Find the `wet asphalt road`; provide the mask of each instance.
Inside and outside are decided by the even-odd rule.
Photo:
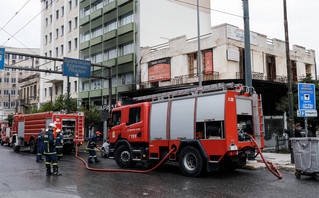
[[[0,198],[33,198],[38,197],[59,198],[66,197],[68,198],[87,197],[172,197],[176,198],[183,197],[251,197],[318,197],[319,191],[319,182],[314,181],[311,177],[303,176],[301,180],[297,180],[292,172],[288,172],[282,171],[284,177],[281,181],[265,170],[245,170],[241,169],[228,173],[214,173],[206,175],[200,178],[191,178],[183,176],[180,172],[178,166],[171,164],[165,164],[157,170],[153,172],[145,174],[97,172],[86,170],[84,164],[72,155],[66,155],[63,161],[59,163],[60,172],[64,175],[59,177],[45,176],[45,167],[44,163],[35,163],[35,156],[27,151],[22,151],[16,154],[11,147],[3,146],[0,149]],[[102,168],[118,168],[114,160],[99,158],[103,162],[99,164],[92,164],[91,167]],[[82,153],[79,155],[87,158],[88,154]]]

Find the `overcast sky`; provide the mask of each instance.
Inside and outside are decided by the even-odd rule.
[[[40,48],[40,35],[41,5],[40,0],[9,0],[0,0],[0,45],[3,45],[5,41],[5,46],[24,47],[35,48]],[[307,49],[312,49],[316,50],[317,60],[319,53],[319,0],[287,0],[288,10],[289,37],[291,46],[295,44],[303,46]],[[284,40],[283,11],[283,0],[249,0],[250,16],[250,29],[252,31],[264,34],[269,38],[276,38]],[[242,16],[242,0],[211,0],[211,8],[214,9]],[[233,16],[212,11],[212,26],[224,23],[228,23],[243,28],[243,19],[239,17]],[[15,14],[26,2],[28,2],[24,8],[15,16],[11,22],[7,24],[3,30],[1,29]],[[40,14],[24,28],[8,41],[11,36],[7,33],[13,35],[18,31],[33,18],[38,14]],[[18,40],[17,42],[14,38]]]

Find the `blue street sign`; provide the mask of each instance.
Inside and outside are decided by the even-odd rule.
[[[75,59],[64,57],[63,62],[63,76],[70,76],[84,78],[90,78],[91,67],[91,63],[90,61]]]
[[[298,94],[299,110],[314,110],[316,109],[315,98],[315,88],[314,84],[310,84],[300,83],[298,85]]]
[[[317,117],[317,110],[297,110],[297,117]]]
[[[4,69],[4,65],[5,55],[5,49],[4,48],[0,48],[0,69]]]

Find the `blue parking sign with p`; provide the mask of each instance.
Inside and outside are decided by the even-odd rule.
[[[5,49],[4,48],[0,48],[0,69],[4,69],[4,65],[5,55]]]
[[[315,98],[315,88],[314,84],[300,83],[298,85],[299,105],[299,109],[310,110],[314,110],[316,109]]]

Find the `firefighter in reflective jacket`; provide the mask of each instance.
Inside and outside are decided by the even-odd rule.
[[[51,168],[51,164],[52,162],[53,170],[53,174],[54,176],[58,176],[62,175],[58,173],[58,168],[56,152],[55,143],[54,139],[53,130],[56,126],[54,123],[50,123],[49,126],[49,130],[45,133],[44,138],[44,153],[46,156],[46,175],[48,176],[52,175]]]
[[[57,132],[56,141],[56,148],[57,156],[58,160],[62,160],[63,156],[63,137],[62,133],[63,134],[61,130],[59,129],[57,129],[56,132]]]
[[[94,158],[96,164],[97,163],[101,161],[97,159],[96,153],[94,149],[96,146],[97,148],[97,137],[99,137],[101,133],[98,131],[96,131],[96,134],[90,137],[89,140],[88,144],[87,145],[87,149],[89,152],[88,164],[89,163],[93,163],[92,158]]]
[[[41,162],[43,161],[42,157],[43,151],[43,142],[45,129],[43,127],[39,133],[38,132],[37,141],[37,153],[36,162]]]

